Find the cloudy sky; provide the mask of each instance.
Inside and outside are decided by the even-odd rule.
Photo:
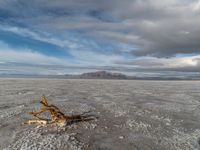
[[[125,74],[141,76],[189,77],[193,78],[200,77],[200,0],[36,0],[32,1],[24,0],[0,0],[0,74],[63,74],[70,73],[74,74],[91,71],[100,70],[105,70],[125,73]]]

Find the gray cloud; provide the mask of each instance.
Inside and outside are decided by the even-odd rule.
[[[1,0],[0,13],[3,13],[5,17],[4,23],[9,23],[14,22],[20,24],[39,30],[45,30],[50,33],[57,32],[61,33],[65,30],[78,30],[84,32],[84,34],[105,40],[105,39],[124,43],[133,46],[137,46],[138,50],[133,50],[132,54],[139,56],[148,55],[163,57],[167,57],[182,53],[184,54],[199,53],[200,42],[200,11],[199,2],[186,0],[182,1],[178,0],[173,1],[169,0],[165,0],[161,1],[157,0],[126,0],[122,1],[118,0],[112,0],[108,1],[104,0],[100,1],[88,0],[77,0],[75,1],[71,0],[63,1],[65,0],[53,1],[41,0],[31,1],[19,0],[13,1],[9,0],[5,1]]]
[[[187,57],[183,59],[175,59],[177,54],[186,54],[200,55],[200,1],[190,0],[108,0],[58,0],[54,1],[40,0],[29,1],[25,0],[0,0],[0,20],[2,26],[14,26],[23,28],[26,35],[36,38],[34,31],[48,35],[47,37],[59,36],[59,38],[40,39],[39,34],[36,39],[53,43],[57,43],[63,47],[69,44],[66,34],[67,31],[76,31],[82,36],[113,43],[127,45],[128,49],[120,47],[116,50],[119,54],[124,53],[134,56],[134,60],[132,60],[113,62],[109,61],[110,66],[115,65],[119,65],[117,69],[112,67],[112,69],[127,71],[133,70],[138,71],[177,71],[200,72],[200,63],[199,58]],[[86,51],[83,58],[86,59],[88,55]],[[153,58],[154,59],[146,59],[145,56]],[[172,66],[172,64],[176,64],[176,66]]]
[[[63,30],[64,29],[76,29],[83,30],[88,29],[87,34],[104,39],[116,41],[138,47],[137,51],[133,50],[132,54],[140,56],[145,55],[150,55],[162,57],[167,57],[172,56],[179,53],[187,54],[200,52],[199,48],[200,46],[199,39],[200,41],[200,32],[199,28],[200,24],[200,10],[197,6],[197,2],[189,1],[169,1],[165,0],[161,2],[160,1],[146,0],[138,0],[132,1],[126,0],[128,1],[111,1],[107,2],[102,0],[100,4],[89,1],[84,4],[80,5],[80,3],[68,3],[68,7],[76,8],[82,12],[92,11],[91,9],[104,11],[106,15],[110,16],[114,22],[108,22],[97,19],[99,14],[92,16],[81,16],[79,15],[75,17],[68,16],[64,16],[57,18],[59,25],[55,23],[49,23],[55,28],[59,27]],[[64,23],[60,23],[62,19]]]
[[[116,64],[123,65],[129,67],[133,67],[134,70],[141,71],[150,72],[165,71],[169,71],[182,72],[184,75],[184,72],[200,72],[200,56],[192,56],[188,57],[180,58],[175,57],[169,58],[164,58],[146,57],[138,58],[138,59],[122,61],[116,62]]]

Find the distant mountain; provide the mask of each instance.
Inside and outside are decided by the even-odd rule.
[[[75,75],[75,74],[56,75],[40,75],[34,74],[36,75],[29,74],[31,75],[23,74],[0,74],[0,78],[44,78],[67,79],[113,79],[134,80],[200,80],[200,78],[198,75],[196,78],[188,77],[180,78],[182,77],[161,77],[163,76],[157,77],[156,76],[154,77],[130,76],[122,74],[123,73],[115,73],[104,71],[97,71],[95,72],[91,72],[80,74]]]
[[[84,73],[80,75],[79,74],[79,78],[90,79],[128,79],[128,76],[125,75],[120,73],[113,73],[105,71],[95,71],[97,72],[92,72]]]

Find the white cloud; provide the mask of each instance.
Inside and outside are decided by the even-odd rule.
[[[197,1],[192,4],[192,7],[194,11],[199,11],[200,9],[200,0]]]
[[[70,50],[70,54],[74,57],[74,59],[81,61],[79,62],[83,64],[83,65],[96,66],[110,66],[114,65],[115,60],[116,61],[120,61],[126,59],[123,56],[119,55],[111,54],[107,55],[103,53],[90,51],[73,50],[71,52]]]
[[[43,32],[39,32],[42,34],[40,34],[25,28],[21,28],[14,26],[6,26],[0,25],[0,30],[14,33],[24,37],[28,37],[33,39],[36,40],[49,43],[52,44],[62,47],[67,47],[74,46],[74,43],[70,42],[67,40],[66,39],[64,40],[59,39],[54,37],[48,36],[47,37],[47,33]]]
[[[82,49],[84,50],[73,49],[68,51],[70,55],[72,55],[73,60],[71,59],[63,59],[51,56],[48,56],[33,50],[29,49],[19,48],[21,49],[11,47],[5,43],[1,41],[0,42],[0,63],[11,63],[9,62],[16,63],[30,64],[45,65],[58,65],[67,66],[71,65],[74,66],[78,65],[82,67],[91,66],[112,66],[116,64],[113,62],[125,60],[125,58],[119,54],[106,54],[98,52],[87,50]]]
[[[143,57],[137,58],[133,60],[129,60],[124,62],[118,62],[118,64],[121,64],[125,66],[132,66],[132,67],[144,69],[149,70],[153,69],[162,70],[177,70],[177,71],[183,68],[186,70],[189,69],[195,68],[195,71],[199,66],[200,68],[200,55],[196,55],[196,56],[176,57],[169,58],[165,58],[147,57]]]
[[[38,52],[33,51],[29,49],[17,49],[17,50],[0,41],[0,62],[8,63],[11,62],[21,63],[30,64],[38,64],[43,65],[41,64],[52,65],[65,65],[66,63],[66,61],[62,59],[50,56],[45,55]]]

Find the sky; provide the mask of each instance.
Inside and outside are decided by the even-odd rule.
[[[36,0],[32,1],[24,0],[0,0],[0,74],[56,75],[71,74],[77,74],[90,71],[105,70],[115,72],[120,72],[129,75],[144,77],[153,77],[157,76],[161,77],[200,78],[200,0]]]

